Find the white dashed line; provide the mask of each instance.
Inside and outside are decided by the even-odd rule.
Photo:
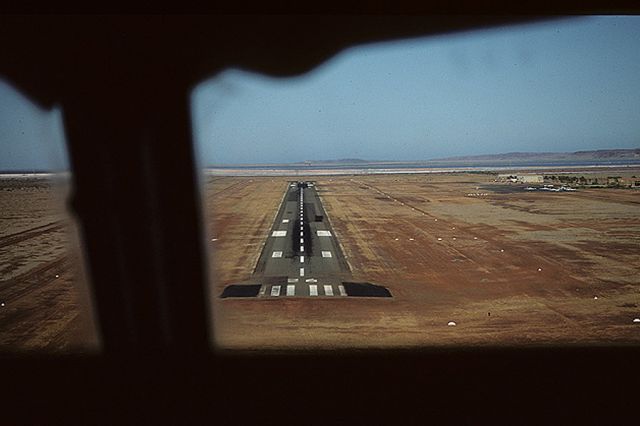
[[[300,276],[303,277],[304,277],[305,271],[305,269],[304,268],[300,268]]]
[[[333,296],[333,290],[331,285],[324,285],[324,291],[326,296]]]
[[[346,291],[343,285],[339,285],[338,288],[341,296],[347,296]]]
[[[272,258],[281,258],[283,253],[282,251],[274,251],[272,255]]]
[[[326,258],[330,258],[332,257],[332,253],[329,251],[322,251],[322,257]]]
[[[304,255],[301,255],[300,258],[300,263],[304,263],[305,257],[304,259]]]
[[[317,236],[321,237],[324,236],[330,237],[331,236],[331,232],[326,230],[318,230],[317,232]]]
[[[302,238],[300,238],[300,242],[301,244],[304,243],[304,239]]]
[[[304,235],[303,231],[300,232],[300,237],[303,237]]]
[[[288,223],[289,221],[289,219],[284,219],[283,218],[282,223]]]
[[[309,290],[310,296],[318,296],[317,285],[309,285]]]
[[[277,231],[273,231],[272,236],[275,237],[282,237],[286,236],[287,232],[286,230],[284,231],[279,230]]]
[[[288,296],[294,296],[295,294],[295,285],[287,285],[287,289],[286,294]]]
[[[300,252],[304,252],[304,246],[301,245],[300,248],[299,252],[300,250]]]
[[[297,278],[288,278],[288,283],[296,283],[300,280]]]
[[[271,296],[276,297],[280,295],[280,286],[278,285],[276,286],[272,286],[271,291]]]

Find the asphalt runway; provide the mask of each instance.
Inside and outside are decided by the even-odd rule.
[[[254,278],[262,283],[257,297],[346,297],[347,293],[342,283],[344,279],[349,279],[351,275],[335,235],[331,227],[313,182],[290,182],[282,203],[273,224],[254,273]]]

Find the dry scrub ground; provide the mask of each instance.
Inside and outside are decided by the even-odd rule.
[[[632,321],[640,316],[640,191],[597,189],[558,193],[525,191],[523,186],[493,183],[493,174],[468,174],[395,175],[324,177],[315,179],[335,232],[342,245],[356,279],[383,284],[391,290],[395,298],[386,300],[346,298],[327,299],[221,300],[217,298],[226,283],[248,280],[285,189],[287,178],[213,178],[205,185],[207,225],[214,273],[211,293],[218,345],[227,348],[280,348],[492,345],[639,344],[640,326]]]
[[[97,350],[99,345],[93,321],[87,289],[84,279],[80,258],[78,237],[64,206],[66,191],[64,182],[54,182],[49,179],[0,179],[0,352],[43,350],[49,352],[55,351],[90,352]]]
[[[217,344],[224,348],[307,348],[511,345],[636,344],[640,341],[640,325],[632,321],[640,315],[640,191],[607,189],[583,190],[571,193],[525,192],[521,186],[493,183],[493,174],[442,174],[317,177],[318,191],[356,279],[383,284],[393,292],[393,299],[336,298],[332,299],[219,299],[224,284],[249,281],[290,177],[204,177],[203,204],[211,280],[210,295]],[[0,350],[88,351],[99,347],[81,267],[77,236],[63,208],[64,192],[44,180],[0,180],[0,303]]]

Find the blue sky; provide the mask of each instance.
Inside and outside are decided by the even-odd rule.
[[[269,78],[237,70],[228,70],[198,86],[192,96],[194,133],[202,163],[247,163],[358,158],[370,160],[421,160],[441,157],[521,151],[538,152],[640,147],[640,19],[636,17],[597,17],[557,21],[370,45],[349,49],[303,77],[285,79]]]
[[[56,171],[68,169],[68,161],[65,149],[65,143],[61,109],[54,109],[49,111],[39,108],[5,81],[0,80],[0,171],[23,170],[51,170]]]
[[[348,49],[304,76],[284,79],[270,78],[238,70],[228,70],[198,85],[191,96],[194,137],[201,164],[224,163],[264,163],[359,158],[370,160],[421,160],[451,156],[523,151],[538,152],[640,147],[640,17],[598,17],[565,20],[369,45]],[[42,111],[0,79],[0,170],[25,169],[66,169],[61,110]]]

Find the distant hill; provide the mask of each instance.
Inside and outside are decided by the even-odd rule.
[[[462,163],[508,162],[512,163],[527,162],[567,162],[620,161],[629,160],[640,161],[640,148],[634,149],[620,149],[565,152],[512,152],[508,153],[466,156],[459,156],[418,161],[409,162],[403,161],[370,161],[359,159],[319,160],[293,163],[291,164],[310,165],[333,165],[331,166],[342,165],[387,164],[395,164],[399,163],[406,164],[414,163],[423,164],[451,162]]]
[[[499,162],[507,161],[514,162],[529,162],[533,161],[554,162],[556,161],[569,162],[593,161],[602,160],[606,161],[617,160],[640,160],[640,148],[634,149],[620,149],[604,150],[582,151],[560,153],[554,152],[516,152],[500,154],[450,157],[431,160],[428,162],[488,162],[486,161]]]
[[[321,165],[319,164],[350,164],[369,163],[369,161],[361,159],[351,159],[347,159],[325,160],[316,160],[303,162],[293,163],[296,164],[303,164],[308,163]]]
[[[501,167],[510,166],[549,165],[587,164],[593,165],[604,164],[640,164],[640,148],[633,149],[622,149],[600,150],[568,152],[515,152],[498,154],[450,157],[426,160],[404,161],[371,161],[353,158],[330,160],[319,160],[289,163],[253,164],[214,164],[209,167],[216,168],[234,168],[232,167],[262,169],[266,168],[301,169],[305,168],[318,169],[330,169],[353,168],[359,169],[376,168],[423,167],[442,167],[461,166],[465,167],[482,166],[496,166]]]

